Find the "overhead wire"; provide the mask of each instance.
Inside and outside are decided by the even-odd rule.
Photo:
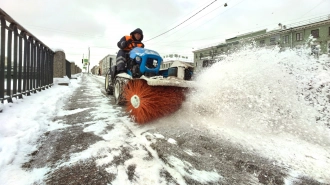
[[[185,18],[190,16],[192,14],[200,9],[200,7],[206,6],[208,4],[214,0],[210,0],[212,1],[205,2],[198,5],[198,8],[196,8],[191,11],[187,14],[183,16],[182,16],[176,20],[181,20],[185,19]],[[176,22],[168,26],[164,26],[167,28],[161,28],[159,32],[158,30],[157,33],[162,31],[165,30],[166,30],[178,24],[176,23],[181,21],[176,21]]]
[[[160,36],[165,34],[181,25],[192,18],[193,17],[200,13],[200,12],[204,10],[218,0],[215,0],[209,4],[199,11],[193,15],[191,16],[187,19],[180,23],[176,26],[156,36],[144,42],[147,42],[156,38]]]
[[[230,10],[232,8],[244,1],[245,0],[241,0],[241,1],[230,8],[226,10],[220,14],[214,17],[208,21],[207,21],[200,25],[203,25],[209,22],[215,18]],[[203,16],[198,18],[197,20],[198,20],[209,14],[214,11],[223,6],[224,5],[221,5],[219,6]],[[192,30],[187,33],[183,34],[186,36],[193,31],[199,28],[200,28],[200,26]],[[187,26],[188,26],[193,23],[195,23],[196,22],[192,22],[192,23],[188,24],[185,26],[180,29],[182,29]],[[171,34],[172,35],[178,32],[179,30]],[[177,41],[175,41],[171,42],[168,44],[171,45],[169,44]],[[230,1],[230,0],[226,2],[226,4]]]
[[[325,1],[326,0],[324,0],[319,3],[314,7],[303,15],[300,17],[304,16],[317,7]]]
[[[211,11],[202,16],[195,20],[195,22],[192,22],[180,28],[175,32],[172,32],[174,33],[167,35],[170,36],[176,33],[182,29],[194,23],[198,20],[213,12],[214,11],[223,6],[224,5],[221,5]],[[230,1],[226,1],[228,2],[224,4],[228,5],[226,4],[228,3],[232,0],[228,0]],[[225,11],[221,13],[227,12]]]

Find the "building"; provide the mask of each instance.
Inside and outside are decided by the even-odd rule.
[[[312,42],[308,43],[312,53],[317,55],[322,54],[328,54],[330,57],[330,15],[327,15],[307,20],[292,24],[286,25],[278,24],[279,28],[275,30],[269,31],[265,29],[236,36],[232,38],[226,39],[225,42],[218,44],[205,48],[193,51],[194,55],[194,63],[195,71],[198,72],[203,68],[212,65],[212,63],[220,61],[222,58],[221,56],[229,54],[239,48],[245,44],[249,44],[254,43],[258,47],[265,47],[269,48],[277,46],[284,50],[288,48],[298,48],[307,43],[310,38],[316,39]]]
[[[178,54],[167,54],[169,55],[165,55],[162,57],[164,61],[173,60],[178,60],[186,62],[192,62],[190,58],[187,57],[189,56],[186,56]]]
[[[181,62],[193,68],[193,63],[180,60],[169,60],[167,61],[163,61],[160,67],[160,70],[165,70],[169,68],[174,62]]]
[[[112,63],[114,63],[116,60],[116,55],[111,55],[109,54],[99,61],[99,69],[100,67],[99,71],[102,73],[99,75],[105,76]]]
[[[91,70],[91,73],[94,75],[100,75],[99,72],[100,74],[99,67],[98,65],[94,66],[93,67]]]

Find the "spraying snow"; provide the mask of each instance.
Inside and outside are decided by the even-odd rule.
[[[283,51],[276,47],[272,49],[247,47],[230,55],[206,69],[196,78],[198,86],[188,97],[180,113],[190,115],[186,119],[190,126],[198,126],[212,130],[213,134],[226,139],[233,143],[244,147],[269,159],[274,161],[273,165],[278,165],[293,170],[290,174],[299,174],[308,176],[323,182],[330,182],[330,137],[329,120],[330,100],[330,92],[329,57],[316,58],[310,55],[310,49],[306,48]]]

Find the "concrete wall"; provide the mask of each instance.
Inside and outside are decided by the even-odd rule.
[[[53,76],[55,78],[64,78],[62,77],[66,76],[66,62],[65,53],[62,51],[56,51],[54,57],[53,65],[54,69]]]
[[[53,67],[54,67],[53,77],[56,78],[63,78],[64,76],[68,76],[66,74],[66,60],[65,53],[62,51],[56,51],[54,55]],[[82,71],[76,64],[75,66],[75,62],[70,62],[70,66],[71,74],[72,75],[79,73],[83,72]]]
[[[76,70],[76,68],[74,67],[76,67],[74,62],[71,62],[71,73],[72,75],[77,73]]]

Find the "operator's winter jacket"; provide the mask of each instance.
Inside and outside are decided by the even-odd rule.
[[[139,28],[136,29],[130,33],[130,35],[122,37],[118,43],[117,44],[118,47],[126,52],[130,51],[131,50],[135,47],[140,47],[144,48],[144,44],[141,42],[143,39],[143,33],[141,29]],[[131,40],[132,41],[133,41],[132,43],[127,45],[127,46],[123,48],[122,46],[122,42],[126,42]],[[138,41],[134,36],[135,33],[137,33],[141,34],[141,37]]]

